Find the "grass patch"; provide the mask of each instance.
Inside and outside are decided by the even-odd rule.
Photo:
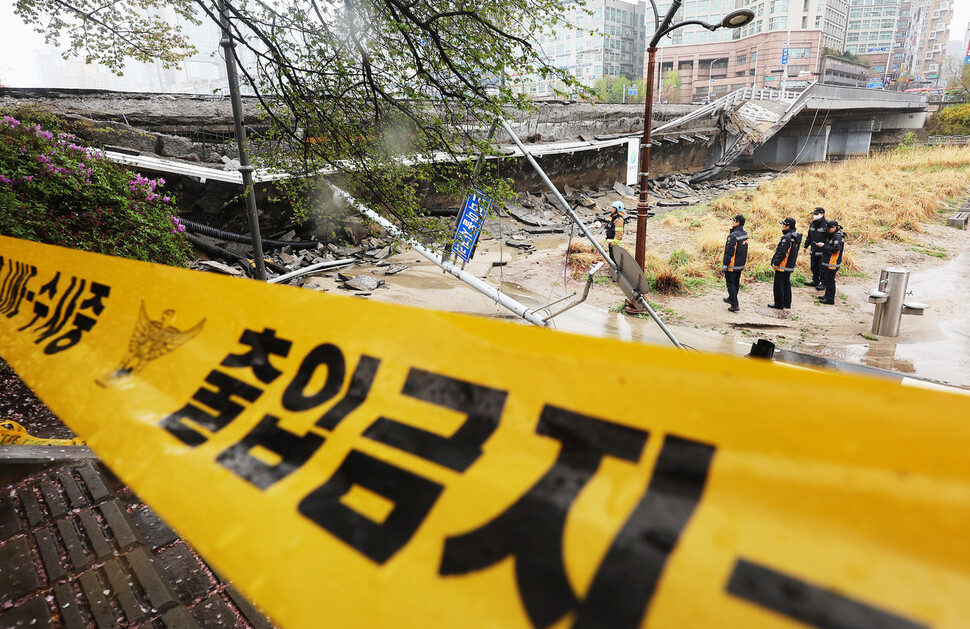
[[[947,259],[948,257],[946,250],[941,247],[933,245],[915,245],[907,248],[907,251],[913,251],[928,256],[936,257],[942,259]]]
[[[864,339],[872,341],[876,341],[879,340],[875,336],[868,333],[860,333],[860,334]]]
[[[870,243],[896,242],[915,247],[927,223],[941,223],[941,208],[956,208],[967,198],[967,188],[970,184],[970,147],[943,146],[939,147],[917,147],[901,152],[886,152],[863,158],[814,165],[761,184],[755,189],[740,190],[715,200],[706,207],[668,213],[663,220],[665,225],[683,230],[683,237],[668,250],[647,260],[647,273],[656,277],[669,267],[679,271],[685,291],[695,288],[700,284],[687,278],[720,274],[723,250],[732,215],[740,213],[747,217],[745,228],[750,235],[747,267],[744,273],[745,281],[767,282],[774,278],[769,262],[781,235],[779,220],[793,215],[801,233],[806,234],[811,209],[820,205],[827,209],[826,217],[836,219],[844,226],[847,248],[840,273],[847,277],[868,277],[860,272],[851,253]],[[800,268],[792,276],[793,286],[804,286],[804,272]],[[802,251],[799,267],[807,268],[809,260],[807,252]]]

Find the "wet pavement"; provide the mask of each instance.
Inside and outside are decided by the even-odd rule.
[[[95,461],[73,462],[42,466],[10,464],[0,465],[0,625],[3,629],[61,627],[71,629],[129,627],[188,629],[197,627],[272,628],[270,622],[233,587],[202,560],[197,553],[117,479]]]
[[[969,233],[966,242],[952,260],[935,268],[911,273],[906,301],[920,301],[930,305],[923,316],[903,316],[898,337],[875,337],[859,343],[801,342],[797,349],[835,363],[850,363],[970,390],[970,237]],[[377,290],[370,298],[417,306],[522,322],[518,317],[411,252],[394,256],[393,261],[407,259],[410,271],[394,278],[395,289],[407,288],[407,299]],[[646,317],[632,317],[603,307],[581,304],[555,318],[550,325],[553,329],[589,336],[616,338],[670,347],[670,341],[654,321]],[[529,263],[529,258],[509,249],[495,251],[494,245],[481,248],[467,268],[524,305],[538,309],[563,297],[562,282],[542,296],[504,278],[503,267],[491,264],[503,260],[520,265]],[[772,338],[772,326],[721,331],[667,322],[668,327],[683,345],[700,351],[745,356],[758,338]],[[873,281],[845,288],[852,302],[862,304],[856,313],[867,322],[862,327],[868,333],[874,306],[867,304],[865,292],[877,283]],[[537,249],[550,248],[562,242],[562,236],[538,237],[534,243]],[[582,293],[580,282],[570,281],[571,290]],[[945,302],[952,304],[944,314],[939,306]],[[786,323],[779,320],[779,330]],[[967,299],[953,298],[965,294]]]

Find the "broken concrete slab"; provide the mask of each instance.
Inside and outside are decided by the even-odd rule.
[[[390,264],[385,271],[385,275],[391,275],[399,273],[409,269],[409,265],[397,264]]]
[[[533,248],[532,244],[527,241],[511,238],[505,240],[505,245],[515,248],[523,249],[525,250]]]
[[[386,258],[390,256],[390,249],[389,245],[379,249],[373,249],[366,251],[365,255],[373,258],[382,259]]]
[[[506,204],[506,211],[514,218],[520,222],[535,227],[546,227],[555,224],[541,217],[535,212],[530,212],[523,207],[512,204]]]
[[[236,277],[242,277],[246,274],[241,270],[235,267],[230,266],[214,260],[199,260],[196,264],[204,270],[209,271],[216,272]]]
[[[635,190],[631,187],[627,185],[620,182],[615,182],[613,185],[613,190],[619,194],[623,196],[636,196]]]
[[[329,281],[321,277],[309,277],[304,280],[303,287],[309,289],[319,292],[327,292]]]
[[[375,277],[366,275],[358,275],[349,280],[344,283],[344,288],[360,291],[372,291],[384,284],[384,281]]]

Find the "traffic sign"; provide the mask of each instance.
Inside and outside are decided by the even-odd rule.
[[[771,76],[767,77],[765,77],[765,81],[774,81],[775,79],[775,77]]]
[[[788,65],[789,49],[786,47],[782,49],[782,54],[781,61],[782,65]]]
[[[627,93],[628,96],[636,96],[638,95],[638,91],[637,87],[633,86],[628,88]]]

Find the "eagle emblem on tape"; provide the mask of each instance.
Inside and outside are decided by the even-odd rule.
[[[105,374],[96,380],[99,385],[105,387],[122,378],[139,373],[151,362],[179,348],[200,333],[206,321],[205,317],[189,329],[181,330],[169,324],[176,312],[172,309],[163,310],[160,320],[152,320],[146,310],[144,301],[142,300],[138,318],[128,344],[128,352],[115,369]]]

